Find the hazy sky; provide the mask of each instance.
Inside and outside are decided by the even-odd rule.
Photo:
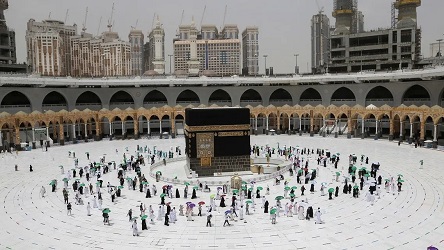
[[[26,23],[31,17],[39,21],[47,19],[51,11],[51,19],[65,20],[66,9],[69,9],[67,24],[77,23],[80,33],[85,14],[85,9],[89,6],[89,11],[87,23],[87,32],[96,34],[99,27],[99,21],[102,16],[100,32],[104,31],[111,14],[112,3],[115,3],[114,19],[115,23],[114,28],[123,40],[128,40],[128,33],[138,20],[137,28],[143,30],[145,36],[151,28],[154,13],[159,14],[166,33],[165,41],[166,54],[172,54],[172,40],[180,23],[182,10],[184,10],[183,24],[189,24],[193,15],[199,27],[205,4],[206,12],[203,20],[203,24],[214,24],[220,28],[223,23],[225,6],[228,5],[225,24],[237,24],[241,32],[245,27],[254,25],[259,27],[260,35],[260,52],[261,56],[260,71],[264,69],[264,61],[261,55],[268,54],[267,66],[274,66],[274,73],[286,73],[294,71],[295,61],[294,53],[300,54],[298,61],[301,72],[307,72],[307,64],[311,68],[310,45],[310,18],[319,11],[315,0],[70,0],[9,0],[9,8],[6,12],[6,18],[8,26],[16,31],[18,62],[26,61],[26,48],[25,41]],[[444,29],[443,0],[428,0],[422,2],[422,6],[418,10],[418,21],[423,30],[422,43],[422,54],[426,57],[430,56],[429,44],[439,38],[443,37]],[[390,26],[390,0],[359,0],[359,9],[365,14],[365,29],[369,30],[374,28]],[[329,16],[331,24],[334,25],[334,20],[331,15],[334,0],[318,0],[320,7],[324,6],[325,13]],[[166,55],[166,72],[169,71],[169,60]]]

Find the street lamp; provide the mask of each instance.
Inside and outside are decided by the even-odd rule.
[[[171,63],[171,57],[174,55],[168,54],[169,58],[169,62],[170,72],[170,76],[172,72]]]
[[[265,60],[265,75],[267,75],[267,59],[268,55],[263,55],[263,56]]]
[[[295,58],[295,74],[298,74],[299,73],[298,66],[298,61],[297,61],[299,54],[294,54]]]
[[[442,40],[443,42],[443,39],[438,39],[435,41],[438,41],[438,53],[437,57],[441,57],[441,44],[440,46]]]

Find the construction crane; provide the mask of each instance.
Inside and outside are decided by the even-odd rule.
[[[66,12],[64,22],[66,24],[69,14],[69,9],[67,9]]]
[[[134,30],[137,28],[138,23],[138,19],[137,18],[135,26],[131,26],[131,29]]]
[[[201,19],[200,23],[200,27],[202,27],[202,25],[204,18],[206,10],[206,5],[205,5]]]
[[[227,6],[226,4],[225,8],[223,20],[222,29],[225,25],[225,23],[227,11]]]
[[[316,0],[316,4],[318,9],[318,13],[321,14],[324,12],[324,6],[320,7],[318,0]]]
[[[184,10],[182,10],[182,13],[180,22],[179,26],[183,24],[182,23],[184,18]],[[176,37],[180,37],[179,30],[176,30]],[[154,19],[153,22],[154,24]]]
[[[82,33],[86,33],[84,32],[88,29],[86,27],[88,12],[88,7],[86,7],[85,16],[84,21],[82,25]]]
[[[102,15],[100,18],[98,27],[97,31],[96,36],[98,36],[100,31],[102,20]]]
[[[113,19],[114,9],[115,11],[114,7],[114,3],[113,2],[112,9],[110,19],[108,20],[108,24],[107,26],[110,32],[112,31],[113,23],[114,25]]]

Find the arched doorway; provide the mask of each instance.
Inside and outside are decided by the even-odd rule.
[[[366,100],[365,105],[366,107],[371,104],[377,107],[379,107],[385,104],[392,106],[394,105],[394,101],[392,93],[385,87],[381,86],[378,86],[371,89],[366,96]]]
[[[183,90],[178,96],[176,100],[176,104],[178,104],[184,106],[192,105],[196,106],[200,105],[200,99],[199,97],[194,91],[190,90]]]
[[[269,104],[273,105],[276,107],[280,107],[286,105],[292,106],[293,104],[293,100],[291,94],[287,91],[281,88],[276,90],[270,95]]]
[[[226,91],[219,89],[218,89],[211,94],[209,98],[209,105],[213,105],[214,104],[219,106],[223,106],[227,105],[228,106],[232,106],[232,100],[230,96]]]
[[[348,88],[345,87],[341,87],[335,91],[332,95],[331,100],[331,104],[338,106],[344,105],[344,104],[349,106],[351,107],[355,105],[356,103],[356,99],[354,93]]]
[[[112,110],[116,108],[122,109],[123,110],[129,108],[134,108],[134,100],[130,94],[125,91],[118,91],[111,97],[110,102],[110,110]]]
[[[241,96],[240,101],[240,106],[244,107],[248,105],[255,106],[262,105],[262,98],[260,94],[255,90],[251,89],[247,89]]]
[[[79,95],[76,101],[76,106],[75,104],[76,109],[83,110],[87,108],[89,109],[99,111],[102,107],[102,102],[98,95],[90,91],[86,91]]]
[[[419,107],[419,106],[424,105],[430,106],[431,105],[429,92],[423,87],[419,85],[413,85],[405,91],[402,100],[402,104],[407,105],[405,106],[415,105]]]
[[[316,90],[312,88],[309,88],[302,92],[302,93],[300,97],[299,105],[303,106],[307,105],[316,106],[320,104],[322,104],[322,98],[319,92]]]
[[[161,107],[165,105],[168,105],[168,102],[166,96],[161,92],[157,90],[151,90],[145,97],[143,103],[145,108],[157,107]]]
[[[57,91],[53,91],[49,93],[48,93],[43,100],[42,105],[42,107],[43,111],[47,110],[51,110],[56,112],[61,110],[63,109],[68,110],[66,98],[58,92]]]
[[[17,112],[22,111],[26,113],[30,113],[32,112],[32,108],[30,102],[30,101],[27,96],[22,93],[18,91],[13,91],[4,96],[4,97],[1,102],[0,107],[2,111],[7,112],[12,114]]]

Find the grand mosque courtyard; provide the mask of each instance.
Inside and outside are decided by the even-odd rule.
[[[279,135],[251,136],[251,145],[268,146],[276,149],[272,159],[280,158],[286,165],[291,163],[277,154],[277,148],[294,147],[325,150],[340,156],[337,170],[330,162],[326,167],[317,164],[317,155],[300,155],[309,162],[308,169],[318,169],[314,193],[310,193],[310,184],[305,184],[305,195],[301,197],[301,185],[287,171],[284,175],[289,187],[296,186],[295,199],[300,204],[303,200],[316,211],[319,207],[325,224],[315,224],[316,218],[301,221],[294,213],[292,218],[284,215],[284,206],[291,201],[288,197],[281,200],[282,209],[275,225],[271,223],[270,215],[261,208],[262,198],[255,199],[255,209],[250,206],[250,215],[244,213],[242,221],[235,215],[229,226],[224,226],[225,214],[231,204],[232,191],[228,192],[225,201],[227,207],[219,207],[220,200],[216,200],[216,210],[212,211],[212,227],[206,227],[208,206],[218,187],[230,180],[231,176],[198,178],[200,182],[210,184],[211,192],[197,191],[197,199],[191,199],[191,191],[196,182],[186,171],[184,154],[177,156],[175,149],[178,145],[184,152],[184,138],[124,140],[102,141],[50,147],[47,152],[41,149],[0,154],[0,198],[2,203],[0,207],[0,248],[5,249],[243,249],[424,249],[432,245],[444,250],[444,153],[440,151],[382,140],[333,138]],[[84,205],[76,205],[71,181],[80,178],[79,182],[89,185],[84,176],[71,179],[68,186],[69,200],[72,204],[72,215],[68,215],[62,192],[68,171],[75,168],[73,154],[78,158],[78,167],[83,167],[105,156],[105,163],[116,162],[118,169],[124,154],[137,156],[137,145],[167,152],[172,150],[177,161],[167,161],[168,164],[151,167],[147,152],[140,153],[145,157],[146,166],[141,166],[141,171],[147,178],[150,187],[155,184],[159,193],[148,199],[136,186],[136,190],[128,189],[126,180],[120,196],[113,203],[107,189],[107,182],[114,186],[120,186],[117,171],[110,165],[111,171],[102,175],[103,185],[101,189],[103,200],[102,208],[109,208],[109,224],[103,224],[102,211],[91,206],[91,216],[87,216],[87,202],[93,203],[93,195],[81,195]],[[343,193],[344,181],[348,176],[349,159],[350,154],[358,156],[357,169],[365,167],[369,170],[373,162],[380,162],[379,174],[385,180],[400,175],[403,181],[402,192],[386,192],[383,180],[380,196],[376,196],[374,203],[367,201],[366,195],[369,185],[367,181],[358,198]],[[241,176],[251,186],[251,180],[255,180],[254,197],[258,186],[264,187],[261,192],[272,207],[276,205],[275,197],[284,195],[284,183],[275,186],[275,178],[262,178],[267,175],[250,174]],[[181,198],[166,198],[177,211],[177,222],[164,226],[164,220],[157,220],[161,192],[163,185],[173,185],[173,197],[177,187]],[[141,230],[141,219],[137,219],[139,236],[133,236],[132,224],[127,215],[129,209],[133,209],[133,216],[139,217],[141,202],[148,208],[151,204],[156,217],[153,224],[148,223],[148,230]],[[179,207],[191,201],[197,205],[200,201],[205,202],[202,209],[203,216],[192,216],[193,221],[187,221],[186,216],[179,216]],[[320,185],[325,185],[326,189],[339,187],[339,195],[330,200],[320,192]],[[183,198],[184,182],[191,182],[188,199]],[[151,172],[161,171],[165,181],[156,182]],[[56,192],[51,192],[50,182],[54,179],[58,182]],[[360,162],[361,154],[369,158],[368,165]],[[96,192],[96,176],[90,180]],[[126,177],[135,177],[136,172],[126,172]],[[41,196],[42,185],[46,190],[45,198]],[[33,166],[33,172],[29,172],[29,165]],[[271,192],[266,195],[267,185]],[[341,173],[338,180],[335,172]],[[193,214],[199,213],[196,206]],[[17,163],[18,171],[13,168]],[[155,157],[156,162],[163,161]],[[60,166],[65,170],[63,175]],[[89,152],[90,160],[86,159]]]

